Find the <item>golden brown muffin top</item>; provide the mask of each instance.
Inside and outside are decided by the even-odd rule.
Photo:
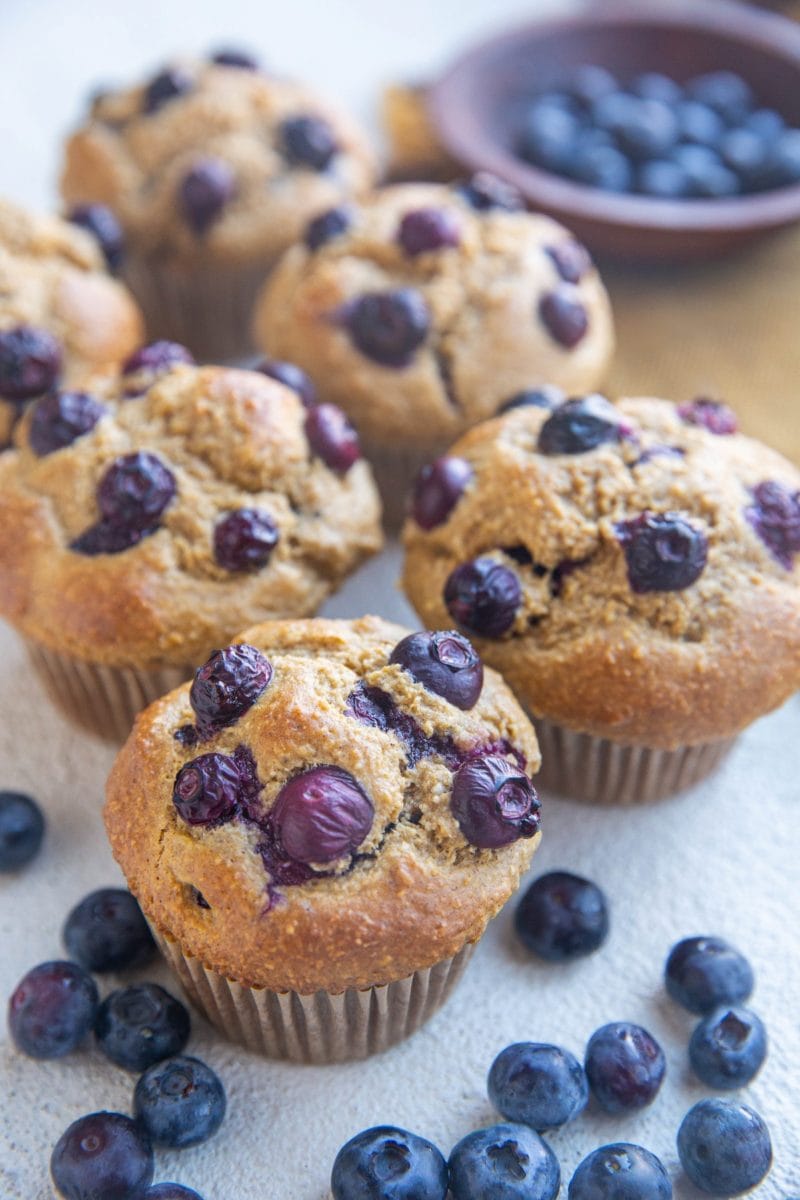
[[[471,425],[494,414],[500,404],[522,389],[548,383],[573,391],[595,387],[603,376],[614,344],[607,294],[587,252],[556,221],[521,210],[514,190],[486,176],[452,188],[435,184],[402,184],[381,190],[359,204],[310,224],[305,241],[289,250],[264,288],[254,322],[255,339],[270,353],[297,363],[311,375],[324,396],[345,409],[369,442],[422,449],[447,443]]]
[[[100,95],[93,103],[87,122],[68,139],[61,191],[69,203],[92,201],[105,203],[117,214],[133,251],[189,261],[199,258],[247,262],[253,256],[274,258],[297,237],[310,215],[370,186],[376,177],[373,156],[359,129],[346,115],[304,86],[251,69],[199,60],[180,60],[170,64],[144,84]]]
[[[481,667],[466,638],[416,635],[373,616],[353,621],[274,621],[249,629],[199,671],[194,684],[175,690],[142,713],[114,765],[107,787],[106,824],[114,853],[149,919],[209,968],[248,985],[304,993],[385,984],[448,958],[476,938],[515,889],[538,841],[539,805],[527,775],[540,765],[534,730],[498,675]],[[430,658],[431,644],[444,659],[467,664],[452,670]],[[434,691],[419,680],[426,667],[434,672]],[[440,692],[457,696],[460,707]]]
[[[254,371],[194,366],[184,349],[162,341],[135,353],[117,379],[100,379],[90,392],[55,393],[34,404],[17,427],[15,449],[0,458],[0,612],[25,635],[63,653],[114,666],[181,666],[198,660],[256,618],[312,613],[358,563],[381,547],[380,508],[370,468],[359,458],[357,435],[331,406],[305,408],[295,391]]]
[[[404,587],[424,622],[433,629],[460,622],[475,638],[483,658],[502,673],[531,712],[576,730],[621,741],[668,749],[730,736],[782,702],[800,686],[800,473],[776,452],[735,432],[735,416],[721,404],[700,399],[681,406],[652,398],[621,399],[615,407],[595,396],[554,407],[523,406],[480,426],[455,443],[447,457],[422,473],[405,531]]]

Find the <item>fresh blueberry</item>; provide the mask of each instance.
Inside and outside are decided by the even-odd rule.
[[[709,1088],[729,1090],[743,1086],[752,1080],[761,1068],[767,1054],[767,1036],[764,1024],[756,1014],[745,1008],[723,1006],[705,1017],[694,1030],[689,1045],[689,1059],[694,1072]]]
[[[740,183],[735,173],[725,166],[717,152],[709,147],[691,143],[676,147],[673,153],[673,159],[682,169],[688,182],[689,195],[699,198],[724,198],[738,194],[741,189]]]
[[[318,766],[295,775],[280,790],[270,814],[270,821],[285,852],[293,861],[306,864],[331,862],[355,852],[370,832],[374,816],[374,806],[365,792],[349,772],[334,766]]]
[[[605,397],[598,395],[589,395],[568,400],[559,406],[541,427],[538,439],[538,450],[545,455],[574,454],[586,453],[605,443],[618,442],[624,436],[625,428],[620,413]]]
[[[201,726],[210,730],[217,730],[232,724],[248,711],[264,691],[272,678],[272,666],[265,656],[255,647],[246,643],[237,643],[215,652],[196,673],[190,689],[189,700]]]
[[[734,1101],[719,1099],[707,1099],[699,1102],[685,1116],[678,1131],[677,1144],[681,1165],[691,1181],[702,1190],[717,1196],[729,1197],[751,1189],[767,1175],[772,1163],[772,1148],[768,1128],[759,1114],[747,1105]]]
[[[589,317],[576,289],[570,285],[564,284],[556,289],[543,294],[538,305],[538,314],[541,321],[554,341],[567,349],[573,349],[583,338],[589,330]]]
[[[701,396],[678,406],[678,413],[682,420],[689,424],[700,426],[712,433],[719,436],[730,435],[737,432],[738,424],[735,412],[722,402],[710,398]]]
[[[626,1143],[618,1143],[601,1147],[590,1154],[580,1163],[569,1185],[568,1200],[671,1200],[673,1193],[669,1178],[660,1160],[649,1151],[637,1145]]]
[[[473,468],[467,460],[456,456],[443,456],[424,466],[419,473],[415,481],[411,504],[411,514],[421,529],[430,530],[445,522],[474,477]]]
[[[12,993],[8,1008],[8,1027],[16,1048],[32,1058],[47,1059],[62,1057],[77,1048],[92,1028],[98,1008],[98,991],[92,978],[79,966],[71,962],[51,961],[39,965],[25,975]]]
[[[105,472],[97,487],[97,500],[103,518],[109,523],[129,529],[140,530],[151,529],[158,521],[176,494],[175,477],[158,456],[145,452],[136,452],[116,459]]]
[[[743,78],[734,72],[722,70],[702,75],[691,80],[686,86],[687,96],[714,109],[728,124],[735,124],[747,116],[753,105],[753,94],[751,88]]]
[[[30,446],[39,457],[45,456],[69,445],[92,429],[106,410],[104,406],[87,393],[68,391],[53,391],[40,398],[33,407],[29,432]]]
[[[181,211],[186,222],[197,236],[202,236],[221,217],[225,208],[236,193],[236,177],[232,168],[220,158],[206,158],[196,162],[185,175],[180,184],[178,196]]]
[[[165,104],[192,91],[194,84],[193,79],[186,71],[179,67],[170,67],[158,74],[146,87],[144,92],[143,109],[145,113],[150,114],[155,112]]]
[[[242,781],[239,766],[233,757],[217,753],[209,753],[198,757],[186,764],[177,774],[173,789],[173,802],[181,818],[191,825],[212,825],[229,820],[237,809],[240,799]]]
[[[120,268],[124,254],[125,244],[122,228],[112,209],[104,204],[79,204],[69,211],[68,220],[91,234],[97,241],[103,254],[109,270],[113,272]]]
[[[741,179],[745,189],[753,189],[768,182],[768,169],[770,162],[772,149],[769,143],[754,130],[745,128],[736,128],[726,133],[720,143],[720,152],[723,162]]]
[[[734,1005],[746,1001],[753,990],[754,976],[750,964],[740,952],[721,938],[708,936],[696,936],[681,940],[671,950],[665,966],[665,980],[666,990],[673,1000],[693,1013],[705,1015],[722,1005]]]
[[[661,73],[655,72],[646,72],[634,78],[629,87],[629,91],[634,95],[642,99],[659,101],[664,104],[674,107],[683,97],[683,88],[676,81]]]
[[[779,136],[774,145],[770,162],[769,177],[769,185],[776,188],[791,185],[800,182],[800,129],[792,129],[787,130]]]
[[[567,78],[565,82],[565,88],[569,96],[574,98],[581,106],[589,108],[604,96],[618,92],[619,84],[614,75],[604,67],[594,64],[582,64],[575,68]]]
[[[449,1158],[450,1186],[453,1200],[482,1200],[489,1197],[493,1200],[555,1200],[560,1187],[560,1170],[557,1158],[544,1140],[526,1125],[502,1123],[468,1134],[454,1148]]]
[[[587,1046],[584,1066],[592,1093],[602,1108],[612,1114],[628,1113],[643,1108],[654,1100],[662,1084],[666,1067],[663,1051],[654,1038],[641,1026],[624,1022],[615,1022],[603,1026],[592,1035]]]
[[[541,958],[553,962],[567,961],[593,953],[605,942],[609,929],[609,915],[605,895],[595,884],[586,879],[564,871],[554,871],[539,877],[526,890],[515,911],[515,930],[523,944]]]
[[[313,252],[329,242],[341,236],[348,231],[354,219],[351,210],[344,206],[338,206],[330,209],[311,219],[306,228],[304,240],[308,249]]]
[[[380,1126],[365,1130],[351,1139],[339,1150],[332,1168],[331,1189],[333,1200],[444,1200],[448,1189],[448,1174],[447,1165],[440,1151],[428,1140],[399,1128],[390,1126]]]
[[[254,368],[258,372],[283,384],[298,394],[304,407],[310,409],[317,403],[317,394],[315,386],[306,372],[292,363],[264,357]]]
[[[163,1182],[149,1188],[144,1194],[142,1200],[204,1200],[194,1189],[181,1184],[173,1182]]]
[[[536,166],[558,173],[563,173],[569,168],[580,128],[579,118],[560,106],[555,106],[545,101],[536,101],[526,114],[516,139],[515,148],[520,158]]]
[[[470,758],[459,766],[453,777],[450,807],[462,833],[469,843],[481,849],[493,849],[510,844],[516,840],[535,836],[540,826],[540,805],[537,794],[529,779],[521,769],[498,754],[489,754]]]
[[[165,372],[177,365],[194,365],[195,360],[189,351],[179,343],[163,340],[159,340],[145,345],[134,351],[122,365],[122,375],[133,375],[143,371],[154,375]]]
[[[257,571],[266,566],[280,538],[280,533],[271,515],[263,510],[255,508],[242,508],[230,512],[215,525],[213,537],[214,557],[219,566],[231,572]]]
[[[624,108],[620,103],[620,114],[609,124],[619,148],[634,160],[655,159],[666,156],[678,140],[679,133],[678,122],[672,108],[660,101],[640,99],[626,95]]]
[[[582,137],[578,139],[570,166],[570,173],[577,181],[608,192],[625,193],[632,189],[634,178],[633,168],[628,158],[612,144],[608,144],[597,138]]]
[[[62,351],[58,340],[47,330],[27,325],[20,325],[0,331],[0,398],[16,403],[24,402],[49,390],[56,384],[62,366]]]
[[[134,1116],[144,1128],[154,1144],[175,1148],[182,1148],[206,1141],[219,1129],[226,1111],[226,1099],[224,1087],[214,1071],[196,1057],[176,1056],[156,1063],[144,1072],[136,1084],[133,1101]]]
[[[347,327],[353,343],[362,354],[383,366],[401,368],[409,364],[417,348],[425,341],[430,329],[430,314],[426,301],[420,292],[410,287],[390,291],[365,293],[353,303],[347,316]]]
[[[497,410],[498,415],[520,408],[532,407],[551,410],[563,403],[565,398],[563,392],[555,386],[547,385],[540,388],[525,390],[515,394],[500,405]]]
[[[470,207],[480,212],[499,210],[510,212],[517,212],[525,208],[522,196],[516,188],[488,172],[478,172],[467,181],[456,186],[456,192]]]
[[[0,872],[14,871],[32,861],[40,851],[45,829],[44,817],[37,803],[28,794],[3,790],[0,794]]]
[[[152,958],[156,949],[152,935],[135,897],[127,890],[116,888],[103,888],[90,893],[69,913],[62,931],[63,940],[69,955],[88,971],[101,973],[141,966]]]
[[[329,469],[344,476],[361,456],[360,442],[357,432],[342,410],[334,404],[318,404],[308,412],[305,421],[305,431],[312,454],[320,458]]]
[[[675,113],[678,124],[679,136],[683,142],[700,145],[709,148],[717,148],[725,130],[725,125],[721,117],[712,107],[694,100],[687,100],[677,106]]]
[[[779,563],[787,570],[792,570],[794,558],[800,551],[800,491],[793,492],[785,485],[772,481],[762,481],[752,489],[752,504],[745,509],[745,516],[759,537]]]
[[[554,264],[561,279],[567,283],[578,284],[592,268],[592,260],[586,248],[577,239],[569,239],[546,247],[546,252]]]
[[[141,1072],[163,1059],[181,1053],[188,1039],[190,1030],[190,1015],[182,1003],[160,986],[149,982],[116,990],[109,994],[99,1007],[95,1022],[95,1034],[100,1048],[114,1063],[131,1071]]]
[[[154,1156],[150,1141],[145,1131],[134,1121],[124,1114],[102,1111],[81,1117],[70,1125],[56,1144],[50,1160],[50,1170],[54,1186],[63,1200],[143,1200],[154,1173]]]
[[[234,47],[227,47],[216,51],[211,56],[210,61],[215,64],[239,69],[257,71],[260,67],[258,60],[253,54]]]
[[[456,213],[450,209],[434,207],[425,207],[407,212],[401,219],[397,235],[398,242],[407,256],[414,257],[420,254],[458,246],[461,236],[461,224]]]
[[[767,108],[761,108],[749,114],[745,120],[742,127],[752,131],[768,142],[773,142],[782,134],[786,127],[784,119],[777,111]]]
[[[653,159],[642,164],[637,175],[638,190],[644,195],[662,199],[682,199],[691,193],[691,181],[679,161],[664,159]]]
[[[479,657],[467,639],[455,631],[431,633],[412,633],[401,640],[392,651],[389,662],[399,665],[426,688],[460,709],[467,711],[474,707],[481,693],[483,682],[483,667]]]
[[[522,589],[515,573],[492,558],[480,557],[457,566],[450,574],[445,584],[444,599],[448,612],[459,625],[468,631],[484,637],[499,637],[511,628],[522,600]]]
[[[587,1080],[582,1066],[571,1053],[554,1045],[525,1042],[510,1045],[500,1053],[493,1063],[488,1076],[488,1093],[490,1101],[507,1120],[522,1123],[540,1132],[560,1126],[574,1119],[586,1106],[589,1094]]]
[[[657,591],[679,591],[691,586],[701,575],[706,565],[708,552],[707,538],[703,530],[678,513],[655,514],[647,512],[629,521],[618,523],[615,528],[626,559],[628,579],[632,591],[639,594]]]
[[[319,172],[325,170],[340,149],[334,133],[328,122],[318,116],[301,116],[284,119],[279,129],[280,146],[286,160],[292,165],[308,167]]]

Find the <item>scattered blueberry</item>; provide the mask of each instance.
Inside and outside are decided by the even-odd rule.
[[[404,252],[411,257],[445,248],[458,246],[461,235],[461,225],[456,213],[450,209],[431,207],[425,207],[408,212],[402,217],[398,231],[397,238]]]
[[[92,892],[71,910],[65,922],[62,933],[64,944],[70,956],[88,971],[101,973],[141,966],[152,958],[156,949],[152,935],[135,897],[127,890],[116,888],[104,888]]]
[[[689,1060],[694,1073],[709,1087],[726,1090],[744,1086],[752,1080],[761,1068],[767,1054],[767,1034],[763,1023],[756,1014],[745,1008],[724,1006],[705,1017],[694,1030],[689,1045]]]
[[[515,573],[492,558],[480,557],[455,567],[445,583],[444,599],[448,612],[459,625],[468,631],[484,637],[499,637],[511,628],[522,600],[521,586]]]
[[[543,959],[553,962],[567,961],[593,953],[605,942],[609,929],[609,916],[605,895],[595,884],[586,879],[564,871],[553,871],[539,877],[527,889],[517,907],[514,920],[516,933],[525,946]]]
[[[571,399],[559,405],[541,427],[538,439],[538,450],[547,455],[587,453],[602,444],[617,442],[624,436],[625,428],[619,412],[605,397],[595,394]]]
[[[357,349],[367,357],[383,366],[399,368],[409,365],[415,351],[426,339],[430,326],[430,315],[426,301],[420,292],[410,287],[390,291],[365,293],[353,303],[347,317],[347,326],[352,340]]]
[[[295,775],[280,790],[270,814],[271,823],[286,854],[294,861],[307,864],[331,862],[355,852],[367,836],[372,826],[374,810],[371,800],[349,772],[334,766],[318,766]]]
[[[220,158],[205,158],[195,163],[185,175],[180,184],[178,195],[181,211],[187,223],[197,236],[203,235],[221,216],[226,206],[236,193],[236,177],[232,168]]]
[[[766,1176],[772,1164],[772,1150],[769,1132],[761,1116],[746,1104],[720,1099],[705,1099],[696,1104],[683,1119],[677,1135],[677,1147],[682,1166],[691,1181],[702,1190],[717,1196],[729,1197],[752,1188]]]
[[[81,1117],[70,1125],[56,1144],[49,1162],[52,1180],[59,1195],[65,1200],[143,1200],[154,1173],[154,1158],[151,1143],[145,1131],[134,1121],[123,1114],[103,1111]]]
[[[684,422],[703,427],[713,434],[721,436],[737,433],[738,425],[736,416],[732,409],[723,403],[707,397],[699,397],[678,406],[678,414]]]
[[[219,566],[231,572],[258,571],[267,565],[280,537],[279,531],[271,515],[263,510],[255,508],[241,508],[228,513],[215,524],[213,536],[214,556]]]
[[[618,1143],[601,1147],[590,1154],[580,1163],[569,1185],[568,1200],[671,1200],[673,1193],[669,1178],[660,1160],[649,1151],[637,1145],[626,1143]]]
[[[17,403],[26,401],[51,389],[57,381],[62,366],[62,352],[58,340],[47,330],[27,325],[20,325],[0,331],[0,398]]]
[[[329,469],[344,476],[361,456],[360,442],[357,432],[342,410],[334,404],[318,404],[308,412],[305,421],[305,431],[312,453],[320,458]]]
[[[421,528],[429,530],[445,522],[474,476],[473,468],[467,460],[454,456],[443,456],[424,466],[420,471],[415,482],[411,503],[411,512],[414,519]]]
[[[397,1127],[380,1126],[365,1130],[351,1139],[339,1150],[332,1168],[331,1185],[333,1200],[444,1200],[448,1190],[448,1175],[447,1164],[438,1149],[426,1139]]]
[[[173,802],[180,816],[190,825],[210,825],[226,821],[234,814],[239,803],[242,783],[239,767],[233,757],[217,753],[210,753],[199,756],[184,766],[177,774],[173,789]]]
[[[516,840],[535,836],[540,826],[540,804],[535,789],[523,771],[498,753],[472,757],[458,767],[452,780],[451,810],[466,840],[480,849],[493,849],[510,844]]]
[[[453,1200],[482,1200],[489,1197],[493,1200],[555,1200],[560,1186],[560,1171],[557,1157],[540,1136],[526,1125],[505,1123],[478,1130],[464,1137],[454,1148],[449,1158],[450,1186]]]
[[[666,989],[671,998],[691,1012],[704,1015],[723,1005],[734,1005],[746,1001],[754,988],[754,976],[750,964],[741,953],[723,939],[709,936],[696,936],[681,940],[671,950],[665,966],[665,979]]]
[[[538,307],[539,317],[553,339],[567,349],[572,349],[581,341],[588,331],[589,321],[587,312],[579,296],[570,285],[566,284],[556,290],[545,293],[541,298]]]
[[[25,975],[12,993],[8,1008],[8,1027],[17,1049],[34,1059],[49,1059],[61,1057],[77,1048],[92,1028],[98,1008],[98,991],[90,975],[74,962],[52,961],[38,965]]]
[[[305,231],[305,243],[308,249],[313,252],[329,242],[346,233],[352,224],[353,217],[351,210],[343,206],[339,206],[330,209],[311,219]]]
[[[546,385],[540,388],[524,390],[512,396],[501,404],[496,411],[498,415],[520,408],[533,407],[551,410],[563,403],[565,398],[563,392],[555,386]]]
[[[317,394],[315,386],[306,372],[292,363],[264,357],[254,368],[258,372],[283,384],[298,394],[304,407],[309,409],[313,408],[317,401]]]
[[[410,634],[401,640],[392,651],[389,661],[400,666],[428,689],[462,710],[469,711],[477,702],[483,686],[483,668],[480,658],[466,638],[455,631],[430,633],[424,632]]]
[[[0,794],[0,872],[15,871],[33,860],[39,852],[45,829],[44,817],[37,803],[27,794],[4,790]]]
[[[163,1059],[180,1053],[187,1042],[190,1030],[190,1016],[185,1006],[164,989],[156,984],[144,983],[116,990],[109,994],[99,1007],[95,1022],[95,1034],[100,1048],[117,1065],[133,1071],[141,1072]]]
[[[644,1107],[653,1101],[661,1086],[666,1067],[663,1051],[654,1038],[641,1026],[624,1022],[605,1024],[590,1037],[586,1052],[585,1068],[591,1091],[602,1108],[612,1114],[628,1113]]]
[[[456,193],[475,210],[481,212],[496,210],[515,212],[524,209],[524,203],[521,194],[511,185],[486,172],[478,172],[472,178],[456,186]]]
[[[147,344],[134,351],[123,364],[122,372],[125,376],[145,372],[156,374],[166,372],[176,365],[194,365],[195,360],[189,351],[179,343],[163,340],[159,340]]]
[[[618,523],[615,528],[626,559],[628,579],[632,591],[639,594],[656,591],[679,591],[691,586],[702,574],[707,562],[708,544],[704,531],[678,513],[658,514],[647,512],[629,521]]]
[[[207,729],[220,729],[232,724],[248,711],[267,687],[272,677],[272,666],[265,656],[255,647],[246,643],[236,643],[213,653],[207,661],[196,673],[190,689],[189,700],[201,726]]]
[[[511,1045],[504,1049],[493,1062],[488,1078],[488,1092],[490,1101],[507,1120],[522,1123],[540,1132],[560,1126],[572,1120],[585,1108],[588,1100],[588,1083],[582,1066],[571,1053],[554,1045],[525,1042]]]
[[[260,65],[256,57],[250,53],[237,48],[226,47],[214,52],[211,56],[210,61],[215,64],[234,68],[254,71],[259,69]]]
[[[752,489],[752,504],[745,509],[745,516],[757,534],[778,562],[787,570],[792,570],[795,555],[800,554],[800,491],[793,492],[785,485],[772,481],[762,481]]]
[[[340,149],[332,128],[324,119],[314,116],[298,116],[285,119],[280,126],[279,135],[280,147],[287,161],[293,165],[308,167],[316,171],[324,171]]]
[[[112,209],[104,204],[79,204],[69,211],[68,218],[70,222],[86,230],[97,240],[109,269],[112,273],[120,268],[124,254],[125,244],[122,228]]]
[[[215,1072],[199,1059],[187,1056],[175,1056],[159,1062],[147,1069],[137,1082],[133,1100],[134,1116],[144,1128],[154,1144],[175,1148],[181,1148],[205,1142],[219,1129],[226,1111],[226,1099],[224,1087]]]
[[[41,397],[33,407],[29,432],[30,445],[38,456],[45,456],[72,444],[76,439],[90,431],[105,412],[105,407],[87,393],[68,391],[53,391]]]
[[[152,114],[168,102],[186,94],[193,89],[194,83],[192,78],[186,71],[179,67],[170,67],[158,74],[145,88],[143,107],[145,113]]]

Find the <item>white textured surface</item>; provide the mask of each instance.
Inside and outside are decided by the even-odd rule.
[[[768,1023],[772,1046],[767,1066],[744,1097],[762,1112],[774,1134],[775,1165],[757,1200],[778,1200],[800,1190],[800,1115],[797,1102],[800,1037],[798,779],[800,775],[800,697],[789,705],[748,732],[718,775],[697,791],[648,809],[597,811],[563,802],[545,802],[545,838],[533,873],[560,866],[584,872],[605,887],[612,905],[612,934],[604,950],[591,959],[563,969],[537,965],[523,956],[510,935],[511,906],[491,927],[451,1004],[411,1041],[367,1063],[325,1068],[294,1067],[263,1061],[222,1042],[197,1018],[190,1048],[220,1071],[229,1092],[229,1118],[209,1146],[158,1156],[158,1178],[175,1178],[196,1187],[207,1200],[322,1200],[335,1150],[353,1133],[374,1122],[395,1122],[433,1138],[446,1152],[462,1134],[494,1118],[485,1098],[485,1076],[494,1054],[513,1039],[552,1040],[580,1054],[591,1031],[608,1020],[631,1019],[645,1024],[664,1044],[669,1064],[666,1084],[653,1107],[632,1121],[589,1115],[552,1137],[567,1180],[582,1155],[611,1139],[640,1141],[661,1156],[676,1180],[677,1200],[700,1197],[680,1176],[673,1139],[682,1114],[706,1092],[689,1078],[684,1052],[693,1020],[666,1001],[659,982],[669,945],[687,933],[721,933],[747,951],[759,977],[753,1004]],[[363,111],[386,78],[426,76],[475,32],[545,6],[525,0],[406,0],[394,5],[355,0],[303,0],[272,7],[252,0],[112,0],[0,0],[0,192],[41,207],[52,205],[58,137],[76,117],[92,83],[128,79],[173,51],[236,42],[254,46],[274,66],[309,78]],[[98,817],[111,751],[77,733],[54,712],[27,668],[18,641],[5,629],[0,635],[0,786],[28,789],[41,799],[50,822],[45,850],[27,872],[0,880],[0,998],[30,966],[61,953],[58,930],[69,907],[93,887],[118,881]],[[127,1109],[134,1080],[91,1049],[60,1062],[41,1065],[15,1054],[4,1039],[0,1044],[0,1200],[46,1200],[49,1150],[68,1122],[94,1108]],[[369,610],[410,622],[411,616],[393,589],[398,560],[389,554],[353,580],[328,611],[349,617]]]

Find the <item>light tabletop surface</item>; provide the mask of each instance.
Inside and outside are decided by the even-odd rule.
[[[510,904],[491,926],[451,1002],[409,1042],[365,1063],[316,1068],[266,1061],[225,1042],[197,1016],[188,1050],[211,1063],[226,1083],[230,1112],[220,1133],[204,1147],[157,1154],[157,1179],[175,1179],[197,1188],[206,1200],[323,1200],[335,1152],[345,1140],[369,1124],[394,1123],[428,1136],[446,1152],[463,1134],[494,1119],[484,1088],[493,1055],[513,1040],[561,1043],[580,1056],[593,1029],[611,1020],[633,1019],[649,1028],[665,1047],[668,1076],[655,1105],[632,1119],[611,1118],[591,1111],[550,1138],[563,1166],[562,1196],[575,1165],[593,1148],[608,1141],[638,1141],[660,1156],[671,1173],[678,1200],[699,1200],[679,1169],[674,1137],[684,1111],[709,1092],[689,1075],[685,1049],[694,1020],[665,999],[662,966],[671,944],[688,934],[713,933],[728,937],[750,957],[758,979],[752,1004],[768,1024],[771,1047],[767,1064],[743,1095],[770,1125],[775,1151],[774,1171],[752,1195],[759,1200],[783,1200],[800,1193],[800,1029],[798,780],[800,776],[800,696],[748,730],[718,774],[693,791],[651,807],[600,810],[544,797],[544,840],[531,876],[559,866],[586,874],[607,890],[613,927],[606,946],[592,958],[561,968],[535,963],[513,942]],[[132,79],[175,51],[200,51],[222,44],[248,44],[279,69],[305,77],[367,116],[385,80],[427,77],[476,34],[550,6],[507,0],[406,0],[397,6],[353,0],[300,0],[280,6],[240,0],[138,0],[99,5],[92,0],[0,0],[0,193],[41,208],[54,206],[59,144],[92,84]],[[768,414],[761,434],[780,448],[800,447],[800,420],[792,403],[800,362],[796,324],[798,285],[786,277],[787,256],[800,247],[795,234],[736,262],[670,279],[611,274],[621,333],[615,378],[631,389],[671,395],[733,380],[738,402],[759,395]],[[28,790],[40,799],[50,823],[43,853],[27,871],[0,879],[0,997],[35,963],[63,954],[58,931],[69,908],[91,888],[119,881],[98,816],[113,750],[73,730],[49,704],[15,636],[3,627],[0,631],[0,787]],[[56,1063],[35,1063],[12,1050],[0,1028],[0,1200],[49,1200],[47,1165],[52,1144],[71,1120],[97,1108],[129,1110],[134,1079],[91,1048]],[[363,569],[323,611],[344,617],[374,612],[414,625],[414,618],[396,588],[399,554],[394,547]],[[701,310],[706,285],[726,296],[757,273],[772,302],[750,322],[740,309],[730,325],[716,313],[708,346],[685,316],[684,295]],[[754,359],[777,326],[786,333],[761,374],[740,345],[750,327]],[[770,292],[771,271],[783,275],[780,306]],[[641,311],[651,299],[654,323],[643,327]],[[135,976],[169,981],[164,967]],[[697,339],[688,356],[682,338]]]

